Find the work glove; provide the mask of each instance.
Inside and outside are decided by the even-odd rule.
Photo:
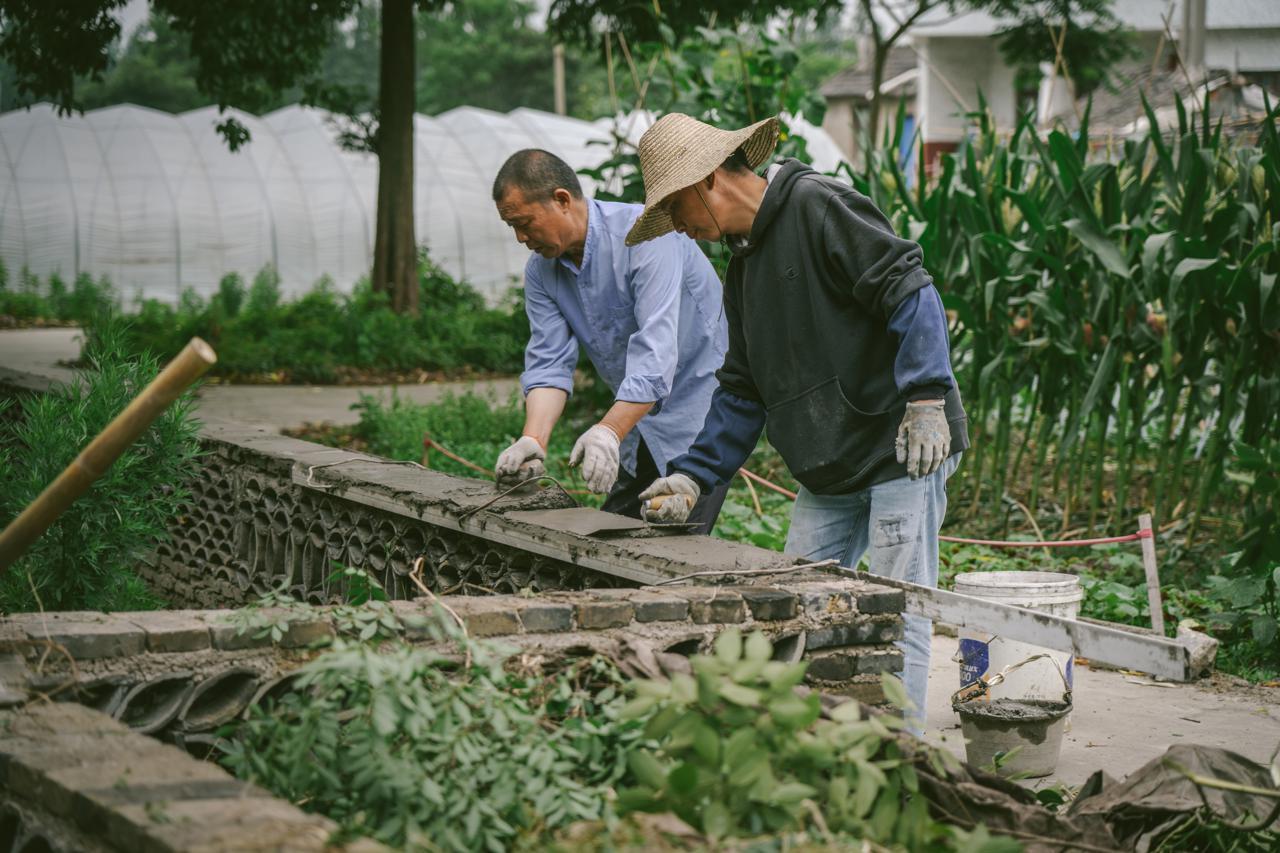
[[[583,476],[589,489],[596,493],[608,493],[616,482],[620,459],[620,438],[612,429],[602,423],[598,423],[590,428],[579,437],[572,450],[570,458],[570,465],[581,464]]]
[[[898,463],[906,463],[908,476],[913,480],[929,475],[938,469],[949,454],[950,434],[943,401],[921,401],[908,403],[896,437],[896,455]]]
[[[680,473],[676,473],[656,480],[638,496],[643,501],[642,514],[646,521],[661,523],[685,523],[700,494],[700,488],[689,476]],[[656,502],[657,506],[650,506]]]
[[[495,477],[499,486],[513,486],[529,478],[545,476],[545,452],[540,444],[535,438],[525,435],[511,445],[500,454],[495,465]]]

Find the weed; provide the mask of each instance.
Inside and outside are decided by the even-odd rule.
[[[0,580],[0,609],[6,612],[32,610],[37,606],[32,585],[47,610],[135,610],[155,608],[159,602],[133,571],[138,561],[160,541],[190,495],[182,484],[194,471],[199,455],[196,422],[192,414],[192,399],[189,392],[171,405],[139,439],[81,497],[67,509]],[[99,334],[82,379],[24,399],[17,418],[0,421],[0,515],[6,523],[35,498],[158,372],[157,360],[150,356],[127,357],[117,326]]]

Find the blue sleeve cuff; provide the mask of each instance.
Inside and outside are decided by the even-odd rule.
[[[530,391],[536,388],[543,387],[557,388],[572,396],[573,386],[573,374],[559,371],[547,370],[535,370],[527,371],[521,375],[522,395],[527,396]]]
[[[626,376],[619,386],[614,398],[619,401],[642,403],[651,402],[661,404],[670,393],[670,388],[665,378],[657,374],[639,374]]]
[[[703,427],[688,451],[671,462],[667,474],[678,471],[691,477],[706,492],[730,480],[742,466],[756,447],[765,424],[766,411],[762,404],[735,395],[722,388],[716,388]]]

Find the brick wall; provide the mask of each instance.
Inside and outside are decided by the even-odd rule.
[[[330,608],[316,608],[293,616],[278,641],[245,629],[230,610],[123,613],[15,614],[0,621],[0,678],[9,692],[6,705],[42,696],[85,704],[134,728],[206,755],[216,729],[240,716],[247,707],[290,688],[290,674],[313,655],[335,631]],[[439,600],[460,617],[470,637],[502,639],[553,663],[562,657],[594,651],[615,659],[643,647],[653,653],[684,656],[709,651],[716,636],[729,626],[762,631],[774,640],[778,658],[811,660],[808,681],[816,689],[873,703],[883,701],[879,673],[900,669],[901,656],[891,643],[901,637],[902,593],[852,581],[805,580],[790,585],[672,586],[548,593],[540,596],[444,596]],[[410,627],[435,609],[432,601],[393,601],[409,642],[429,642],[428,636]],[[280,614],[262,610],[258,625],[275,621]]]

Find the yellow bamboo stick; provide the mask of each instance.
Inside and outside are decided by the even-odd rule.
[[[185,347],[67,467],[63,472],[0,533],[0,573],[8,568],[79,497],[109,468],[127,447],[140,437],[158,416],[216,362],[216,354],[206,342],[197,337],[191,339]]]

